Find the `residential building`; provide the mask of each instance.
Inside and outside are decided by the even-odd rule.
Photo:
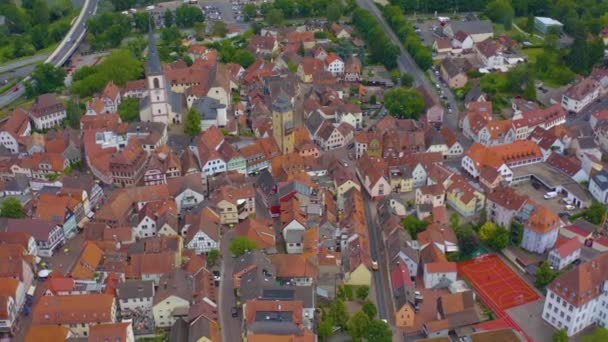
[[[423,270],[423,280],[425,288],[444,288],[449,286],[452,282],[456,281],[457,277],[457,267],[456,263],[452,262],[432,262],[430,263],[425,263]]]
[[[207,208],[203,208],[199,213],[186,214],[184,226],[182,227],[181,234],[184,238],[185,246],[189,249],[194,250],[196,254],[205,254],[213,250],[219,250],[220,234],[220,217],[211,210]]]
[[[589,190],[593,197],[599,202],[604,204],[608,204],[608,171],[602,170],[591,177],[589,183]]]
[[[462,168],[473,177],[478,178],[483,167],[487,166],[497,171],[502,176],[503,180],[510,184],[513,179],[513,173],[512,168],[538,163],[542,161],[542,153],[538,145],[531,141],[523,140],[517,140],[510,144],[506,144],[487,147],[480,144],[474,144],[466,151],[461,163]]]
[[[89,328],[94,325],[99,324],[116,322],[116,303],[114,297],[109,294],[81,294],[79,295],[51,296],[42,296],[34,307],[32,315],[32,323],[35,325],[58,325],[68,328],[75,337],[87,337],[89,334]]]
[[[250,185],[238,187],[228,185],[220,188],[210,195],[211,202],[213,202],[221,224],[236,224],[254,213],[255,209],[255,189]]]
[[[570,112],[578,113],[584,108],[598,98],[600,94],[600,86],[599,82],[592,78],[588,77],[571,86],[562,96],[561,104],[564,109]]]
[[[172,326],[179,317],[186,316],[193,300],[194,290],[194,278],[181,269],[175,269],[162,275],[160,279],[158,287],[154,295],[153,305],[152,310],[154,318],[155,326],[161,328],[167,328]]]
[[[608,300],[604,285],[607,281],[608,267],[608,254],[602,253],[590,260],[572,269],[561,274],[548,286],[542,313],[542,318],[549,324],[557,329],[565,329],[568,336],[573,336],[592,325],[604,326],[608,324],[607,306],[603,304]]]
[[[112,323],[100,324],[91,326],[89,334],[89,341],[114,341],[135,342],[135,338],[132,324],[130,321],[125,323]]]
[[[328,54],[324,61],[325,65],[325,70],[331,72],[331,73],[334,77],[343,75],[345,70],[345,64],[343,60],[335,53],[334,54],[333,52]]]
[[[548,257],[548,261],[553,270],[559,271],[569,265],[576,260],[580,258],[582,244],[575,236],[550,251]]]
[[[67,116],[65,106],[57,100],[56,96],[52,94],[44,94],[38,96],[35,100],[30,109],[30,116],[34,124],[35,128],[40,130],[47,129],[60,125]]]
[[[155,294],[153,281],[137,280],[130,280],[120,283],[116,288],[116,294],[122,318],[123,317],[129,317],[132,312],[150,312],[152,309],[153,299]]]
[[[449,184],[446,190],[446,201],[452,208],[465,217],[470,217],[484,208],[485,196],[481,189],[476,188],[462,176],[454,174],[449,180]]]
[[[441,63],[440,68],[442,78],[446,81],[450,88],[458,89],[463,87],[468,81],[468,77],[466,73],[471,66],[466,60],[450,58],[444,58]]]
[[[488,220],[498,225],[502,225],[504,227],[510,227],[511,223],[517,214],[517,213],[521,211],[528,200],[527,196],[517,194],[511,187],[499,187],[487,195],[486,202],[486,208]]]
[[[203,131],[207,130],[210,126],[216,126],[222,128],[226,126],[227,122],[227,114],[226,105],[222,104],[216,99],[206,96],[201,97],[193,101],[192,106],[199,114],[201,118],[201,130]]]
[[[23,109],[17,108],[9,115],[7,120],[3,124],[0,130],[0,144],[10,151],[11,153],[15,154],[19,153],[19,143],[22,137],[30,135],[31,131],[31,126],[27,112]]]
[[[62,228],[55,223],[38,219],[9,219],[4,231],[11,233],[27,233],[34,237],[36,241],[38,252],[38,256],[44,257],[48,257],[52,256],[55,250],[66,241]]]
[[[129,187],[138,186],[142,180],[144,175],[148,157],[141,144],[137,139],[131,139],[122,151],[112,154],[109,164],[109,168],[112,175],[113,183],[114,184],[119,187]]]

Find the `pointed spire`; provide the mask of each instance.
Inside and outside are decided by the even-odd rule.
[[[162,74],[162,68],[155,40],[153,27],[152,23],[152,19],[150,19],[149,24],[148,41],[149,45],[148,50],[148,60],[145,67],[145,71],[147,75],[156,74]]]

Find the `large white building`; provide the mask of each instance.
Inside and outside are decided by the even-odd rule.
[[[577,267],[558,276],[548,287],[542,314],[543,319],[557,329],[565,329],[568,336],[572,336],[584,329],[594,324],[604,327],[608,326],[608,254],[604,253]]]
[[[569,88],[562,96],[562,101],[561,103],[563,108],[568,111],[577,113],[600,96],[601,87],[598,81],[590,77],[589,77],[582,80]]]

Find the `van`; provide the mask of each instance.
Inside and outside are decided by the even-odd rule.
[[[558,193],[555,191],[549,191],[551,192],[547,192],[544,196],[544,199],[552,199],[556,197],[557,197]]]

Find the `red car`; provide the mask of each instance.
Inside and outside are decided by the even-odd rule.
[[[18,85],[14,87],[16,88],[13,89],[13,92],[17,92],[19,90],[19,86]]]

